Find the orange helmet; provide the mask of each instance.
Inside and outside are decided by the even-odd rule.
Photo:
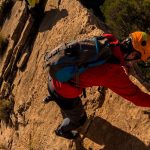
[[[148,33],[138,31],[136,32],[134,32],[129,35],[129,37],[131,37],[132,44],[134,49],[141,53],[141,58],[143,61],[147,61],[148,58],[150,58],[150,35],[146,34]]]

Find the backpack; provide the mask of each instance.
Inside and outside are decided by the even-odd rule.
[[[49,73],[52,78],[57,80],[61,82],[66,82],[75,77],[79,78],[80,73],[82,73],[88,69],[88,68],[97,66],[105,63],[109,60],[112,55],[112,53],[109,42],[108,41],[106,37],[100,36],[101,37],[96,37],[82,40],[78,41],[74,41],[69,43],[64,43],[55,48],[51,51],[46,53],[44,59],[46,63],[46,67],[50,68],[49,69]]]

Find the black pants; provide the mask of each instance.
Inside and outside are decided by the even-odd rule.
[[[79,97],[75,98],[70,98],[72,99],[65,98],[56,93],[57,92],[53,89],[52,85],[51,80],[49,80],[48,87],[49,93],[60,108],[62,113],[64,117],[64,119],[60,126],[59,125],[59,130],[63,131],[61,132],[66,132],[72,130],[73,130],[79,127],[85,123],[86,119],[87,118],[86,113],[83,106],[80,98]]]

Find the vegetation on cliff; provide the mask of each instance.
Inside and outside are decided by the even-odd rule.
[[[106,24],[111,28],[112,32],[114,32],[119,38],[123,38],[127,36],[131,32],[139,30],[144,31],[150,33],[150,19],[149,15],[150,5],[150,1],[148,0],[129,0],[131,1],[125,0],[105,0],[105,2],[103,6],[103,12],[106,20]]]

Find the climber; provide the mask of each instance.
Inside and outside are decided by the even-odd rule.
[[[126,57],[126,55],[130,49],[127,45],[128,45],[128,41],[124,41],[121,43],[111,34],[104,34],[102,35],[106,37],[110,43],[116,45],[116,46],[111,47],[112,52],[117,60],[119,61],[110,62],[102,64],[98,66],[89,68],[84,72],[79,75],[79,77],[78,82],[76,77],[72,78],[70,82],[60,82],[54,79],[53,79],[49,76],[48,86],[49,94],[51,94],[42,100],[46,104],[50,101],[54,100],[58,105],[64,113],[66,117],[63,121],[58,127],[55,131],[56,135],[70,139],[75,139],[78,135],[78,131],[77,133],[76,129],[84,124],[86,120],[87,116],[81,101],[80,97],[79,97],[82,92],[84,87],[85,88],[95,86],[103,86],[108,88],[122,97],[138,106],[145,107],[150,107],[150,95],[147,94],[141,91],[136,85],[131,82],[128,76],[125,72],[124,68],[126,63],[124,59],[124,53]],[[147,45],[148,45],[147,41],[150,37],[146,38],[144,35],[144,40],[146,39],[146,46]],[[136,37],[131,34],[132,41]],[[143,56],[140,58],[145,59]],[[78,83],[73,85],[72,83]],[[123,46],[123,50],[122,52],[122,48]],[[141,55],[143,54],[145,53],[141,53]],[[133,45],[134,47],[134,42]]]
[[[100,20],[104,21],[105,19],[105,18],[102,12],[101,11],[100,6],[104,4],[103,3],[106,1],[104,0],[80,0],[81,4],[83,4],[83,6],[84,6],[88,9],[92,9],[95,16],[99,18]]]

